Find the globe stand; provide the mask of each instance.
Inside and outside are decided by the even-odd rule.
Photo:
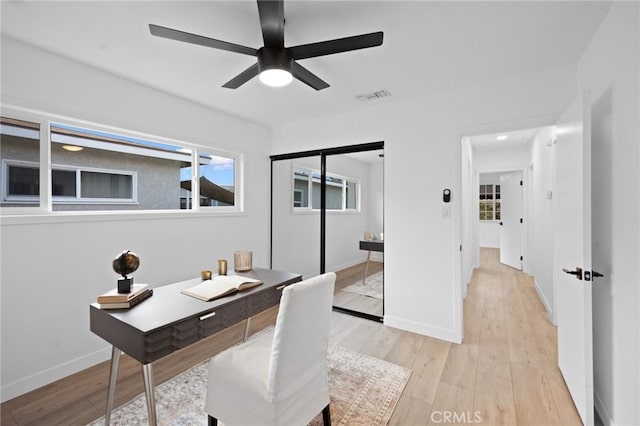
[[[123,276],[123,278],[118,280],[117,283],[117,289],[118,293],[129,293],[131,292],[131,288],[133,284],[133,277],[131,277]]]

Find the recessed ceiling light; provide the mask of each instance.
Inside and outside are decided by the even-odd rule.
[[[80,146],[70,145],[63,145],[62,148],[68,151],[73,152],[77,152],[83,150],[84,148]]]
[[[507,140],[508,138],[508,136],[506,135],[501,135],[497,136],[496,140],[501,141]]]

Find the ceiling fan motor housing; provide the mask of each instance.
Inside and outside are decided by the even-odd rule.
[[[271,69],[279,69],[291,72],[293,60],[293,57],[289,49],[285,48],[265,46],[257,50],[258,71],[260,72]]]

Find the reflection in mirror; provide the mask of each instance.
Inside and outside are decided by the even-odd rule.
[[[272,269],[301,273],[305,279],[320,274],[320,211],[315,209],[314,199],[317,193],[317,204],[319,209],[319,179],[315,180],[312,175],[316,171],[320,171],[320,156],[298,159],[273,161],[272,198]]]
[[[337,277],[334,298],[334,308],[354,313],[381,318],[383,314],[383,276],[384,266],[383,247],[383,155],[381,150],[327,156],[326,166],[327,177],[326,260],[326,271],[336,271]],[[342,186],[340,212],[329,211],[329,189],[338,182],[335,178],[339,178]]]

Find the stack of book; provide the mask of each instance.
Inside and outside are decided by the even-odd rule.
[[[132,307],[152,296],[153,292],[153,288],[149,288],[148,284],[133,284],[129,293],[117,293],[117,287],[97,297],[97,303],[101,309],[127,309]]]

